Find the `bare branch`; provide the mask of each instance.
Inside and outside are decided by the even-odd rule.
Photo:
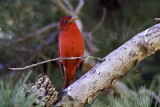
[[[101,61],[103,61],[103,59],[94,57],[92,56],[88,56],[84,57],[85,56],[81,57],[70,57],[60,58],[62,57],[51,59],[44,61],[34,64],[26,66],[22,68],[10,68],[8,69],[15,70],[22,70],[26,69],[40,65],[46,63],[53,61],[64,60],[68,60],[81,59],[90,59],[88,58],[95,59]]]
[[[82,8],[84,4],[84,0],[79,0],[79,3],[75,10],[75,15],[77,15],[81,12],[80,11]]]
[[[65,6],[61,0],[56,0],[56,1],[58,5],[66,14],[74,16],[74,13]]]
[[[119,78],[125,74],[127,70],[128,70],[138,62],[160,50],[160,24],[158,24],[153,26],[138,34],[130,40],[124,44],[114,51],[104,58],[106,60],[103,62],[99,63],[93,68],[84,75],[78,80],[65,89],[63,92],[64,93],[61,99],[57,102],[55,106],[61,106],[65,107],[69,105],[71,105],[75,107],[79,106],[80,107],[87,103],[91,103],[96,96],[111,85],[115,83],[117,80]]]
[[[84,0],[79,0],[79,3],[75,10],[73,10],[73,7],[71,4],[68,0],[63,0],[63,2],[62,2],[62,0],[56,0],[56,1],[59,7],[64,11],[65,14],[67,14],[67,15],[75,16],[75,15],[78,15],[80,13],[80,10],[81,10],[84,4]],[[64,3],[67,5],[64,5]],[[63,2],[65,2],[63,3]]]
[[[69,0],[63,0],[64,2],[68,7],[71,11],[73,11],[73,7],[70,2]]]

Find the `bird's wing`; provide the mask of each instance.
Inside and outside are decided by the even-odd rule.
[[[62,63],[60,62],[63,62],[59,59],[58,61],[60,70],[62,75],[62,78],[64,78],[64,69]],[[60,57],[60,53],[59,46],[58,47],[58,57]]]

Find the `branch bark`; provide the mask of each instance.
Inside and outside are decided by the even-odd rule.
[[[118,78],[119,78],[125,74],[127,70],[128,70],[134,65],[148,56],[153,55],[156,51],[160,50],[160,24],[158,24],[153,26],[138,34],[130,40],[111,53],[105,57],[104,56],[105,61],[104,62],[100,62],[87,73],[84,75],[78,80],[71,85],[62,92],[64,92],[62,98],[54,105],[57,106],[61,106],[65,107],[68,106],[72,106],[76,107],[78,106],[82,106],[87,103],[91,103],[96,96],[108,87],[116,82]]]

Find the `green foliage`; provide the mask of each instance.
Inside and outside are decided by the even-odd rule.
[[[138,88],[137,89],[133,82],[135,81],[126,80],[128,81],[128,83],[125,81],[130,88],[128,89],[134,90],[131,93],[121,92],[117,95],[110,94],[105,91],[100,94],[93,102],[91,105],[87,105],[86,107],[159,107],[160,105],[157,99],[156,100],[156,96],[159,100],[160,98],[160,86],[158,85],[159,77],[157,76],[155,76],[150,85],[148,89],[147,86],[146,88],[147,84]]]
[[[100,97],[96,99],[95,100],[91,105],[87,105],[90,107],[152,107],[150,106],[154,107],[157,107],[158,105],[158,101],[155,101],[154,103],[153,99],[155,100],[152,95],[152,91],[151,89],[148,93],[146,90],[148,90],[144,87],[139,88],[140,91],[137,91],[132,94],[134,95],[129,95],[125,93],[121,92],[119,96],[115,96],[108,94],[104,94],[105,93],[105,92],[102,93],[103,95],[100,95]],[[160,90],[158,90],[158,96],[160,99]],[[106,96],[104,98],[104,95]]]
[[[24,74],[18,81],[18,82],[14,85],[13,81],[15,80],[11,80],[14,78],[10,78],[10,81],[8,78],[5,80],[0,80],[0,107],[31,107],[33,104],[37,95],[33,92],[31,92],[31,93],[27,95],[27,91],[28,91],[31,85],[28,85],[26,89],[24,91],[23,89],[24,85],[27,81],[29,77],[31,74],[31,72],[30,72],[25,76]]]
[[[109,97],[109,100],[111,104],[108,105],[111,107],[136,107],[134,106],[139,107],[150,107],[152,102],[152,98],[151,94],[144,91],[143,91],[139,94],[138,92],[133,95],[134,96],[129,96],[125,94],[124,93],[120,94],[120,98],[115,98],[112,96]]]

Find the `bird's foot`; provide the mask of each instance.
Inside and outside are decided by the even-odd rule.
[[[58,99],[59,101],[62,97],[64,93],[63,88],[62,88],[60,92],[58,94]]]

